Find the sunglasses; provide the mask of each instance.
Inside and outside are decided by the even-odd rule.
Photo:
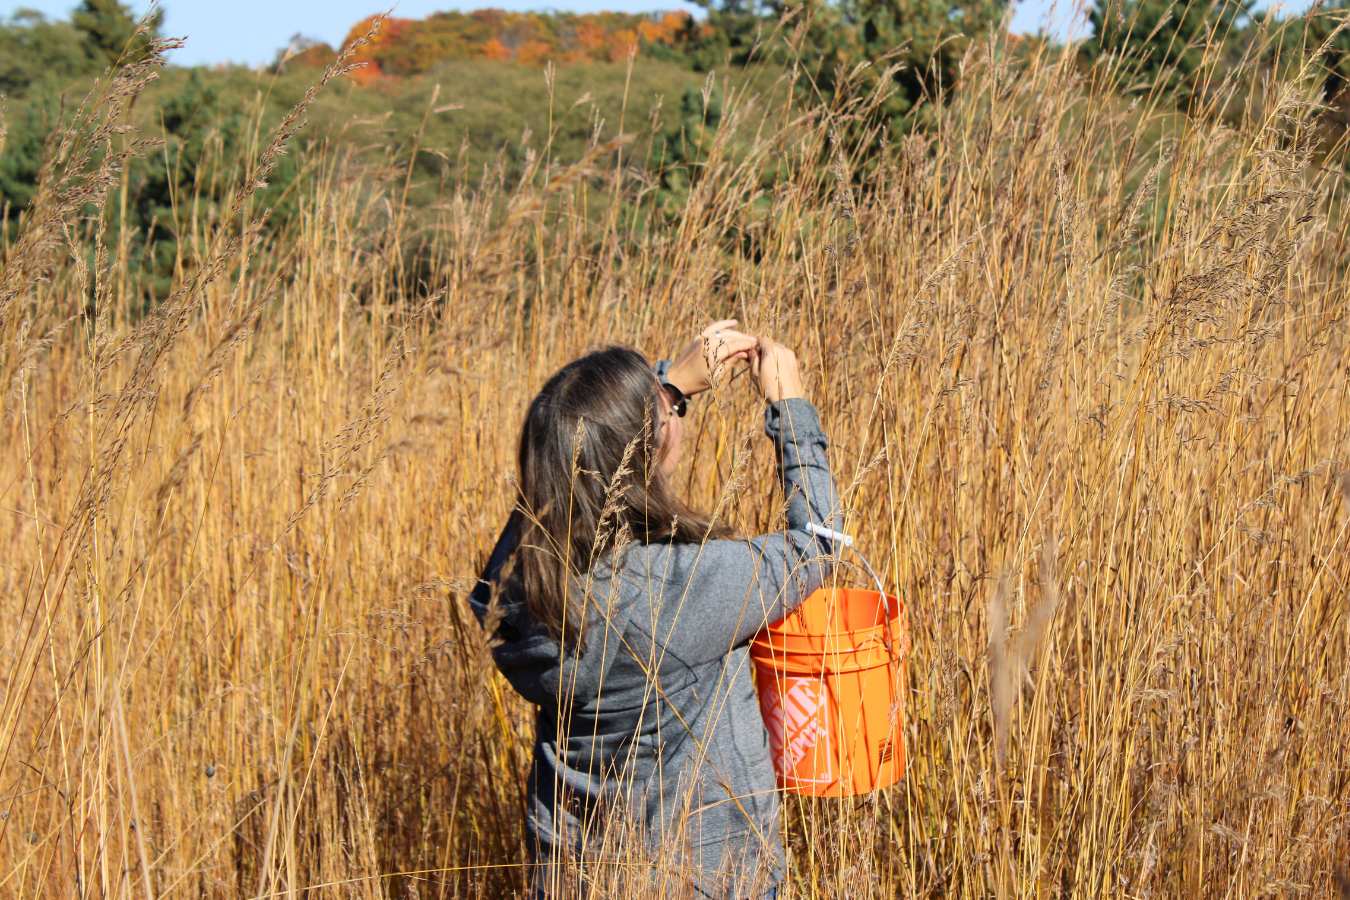
[[[686,415],[688,403],[687,398],[680,389],[669,383],[664,383],[660,386],[670,399],[672,411],[675,415],[682,418]]]

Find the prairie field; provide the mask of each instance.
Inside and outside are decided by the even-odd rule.
[[[148,305],[117,222],[126,159],[156,150],[121,124],[160,62],[156,56],[102,80],[50,148],[42,186],[0,256],[0,897],[511,897],[529,881],[521,825],[533,714],[500,677],[465,598],[512,504],[517,432],[527,401],[556,368],[587,349],[615,342],[667,357],[711,321],[727,317],[796,349],[827,432],[850,531],[910,614],[905,779],[887,790],[849,800],[783,799],[789,897],[1350,897],[1350,260],[1343,144],[1328,135],[1314,79],[1264,76],[1253,64],[1219,65],[1187,115],[1147,88],[1123,100],[1131,61],[1103,58],[1089,68],[1049,45],[1019,58],[988,41],[970,50],[959,89],[934,106],[931,127],[879,148],[867,114],[879,97],[846,84],[822,103],[793,88],[731,92],[688,195],[672,210],[630,155],[646,121],[598,121],[588,150],[560,159],[543,133],[521,138],[525,176],[444,183],[430,214],[409,214],[412,166],[371,163],[304,139],[304,107],[209,175],[236,185],[223,207],[176,198],[177,259],[168,299]],[[781,509],[758,398],[739,377],[692,404],[682,490],[745,534],[780,528]],[[256,193],[284,154],[299,159],[295,218],[272,228]],[[628,847],[601,884],[570,883],[567,896],[646,896],[644,859]],[[677,872],[659,896],[685,896]]]

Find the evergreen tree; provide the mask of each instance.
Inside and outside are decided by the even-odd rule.
[[[662,189],[661,196],[678,207],[683,203],[691,186],[698,181],[706,162],[722,117],[722,91],[715,86],[706,98],[701,91],[686,87],[681,99],[678,118],[671,129],[664,134],[657,160]]]
[[[46,138],[59,116],[59,104],[52,94],[45,92],[36,95],[16,109],[6,110],[8,117],[6,138],[0,158],[0,206],[7,205],[13,214],[26,208],[33,196],[46,147]]]
[[[893,135],[919,124],[914,111],[924,97],[933,97],[955,85],[961,59],[972,41],[998,24],[1008,5],[1007,0],[765,0],[762,8],[751,6],[752,0],[724,0],[709,22],[726,31],[729,46],[748,45],[756,28],[763,24],[766,33],[774,20],[790,12],[807,23],[804,37],[796,48],[776,47],[765,54],[783,62],[800,61],[803,89],[829,102],[845,78],[854,78],[853,92],[866,94],[881,86],[891,93],[879,111]],[[878,84],[889,66],[902,64],[890,77],[891,84]]]
[[[1328,0],[1284,23],[1274,24],[1269,20],[1274,14],[1266,11],[1252,27],[1256,30],[1268,24],[1280,30],[1272,52],[1278,54],[1276,59],[1282,72],[1287,74],[1293,68],[1300,67],[1310,55],[1321,53],[1315,62],[1314,72],[1321,79],[1323,97],[1326,101],[1344,105],[1347,98],[1341,96],[1350,82],[1350,27],[1338,30],[1339,26],[1350,14],[1350,0]]]
[[[1253,0],[1099,0],[1090,11],[1092,38],[1085,43],[1084,51],[1089,59],[1108,53],[1123,54],[1134,60],[1137,67],[1135,83],[1151,86],[1159,82],[1180,100],[1187,100],[1195,89],[1194,76],[1203,61],[1206,45],[1212,41],[1225,42],[1235,38],[1240,26],[1250,17]]]
[[[90,54],[82,33],[66,22],[50,21],[36,11],[23,9],[12,15],[8,21],[0,24],[0,94],[11,96],[24,94],[36,85],[61,86],[74,79],[97,72],[101,66]]]
[[[182,209],[192,207],[197,215],[209,218],[224,208],[234,187],[231,174],[240,174],[233,168],[246,153],[251,125],[242,97],[234,92],[224,92],[199,69],[193,69],[180,89],[165,99],[159,111],[165,145],[159,153],[133,161],[130,175],[132,200],[130,222],[135,232],[130,245],[135,264],[148,274],[151,293],[162,299],[170,288],[178,242],[187,237],[176,230],[183,224]],[[267,186],[257,194],[260,205],[271,209],[273,223],[286,222],[297,210],[295,197],[287,189],[298,173],[300,163],[290,154],[282,157]]]
[[[149,19],[147,33],[136,37],[139,20],[118,0],[83,0],[71,16],[71,24],[82,33],[96,57],[107,66],[125,57],[126,61],[137,61],[145,56],[149,39],[158,35],[163,19],[163,10],[157,9]]]
[[[706,23],[699,23],[691,18],[686,25],[688,34],[682,43],[688,47],[688,58],[695,71],[707,71],[724,64],[743,66],[749,62],[757,40],[773,23],[773,11],[757,0],[694,0],[707,11]]]
[[[902,121],[919,100],[951,89],[957,82],[960,63],[972,41],[999,25],[1008,4],[1002,0],[850,0],[843,8],[844,17],[854,31],[863,58],[873,63],[879,74],[888,63],[885,58],[901,47],[904,51],[892,60],[904,65],[893,77],[899,89],[886,108],[892,121]]]

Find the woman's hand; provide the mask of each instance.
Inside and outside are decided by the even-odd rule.
[[[751,360],[751,370],[766,400],[770,402],[793,398],[801,398],[805,396],[801,380],[799,364],[794,352],[778,342],[761,336],[758,340],[758,352]]]
[[[711,324],[696,338],[688,344],[672,362],[667,372],[667,379],[685,394],[691,396],[709,389],[720,377],[727,365],[739,359],[748,362],[755,357],[758,345],[757,337],[734,330],[737,320],[723,320]]]

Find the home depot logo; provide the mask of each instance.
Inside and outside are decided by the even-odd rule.
[[[766,691],[764,717],[772,751],[779,773],[785,778],[800,782],[827,783],[833,780],[831,755],[829,751],[828,712],[824,685],[818,679],[776,679],[776,690]],[[826,744],[815,756],[815,771],[808,773],[796,772],[798,765],[823,738]]]

